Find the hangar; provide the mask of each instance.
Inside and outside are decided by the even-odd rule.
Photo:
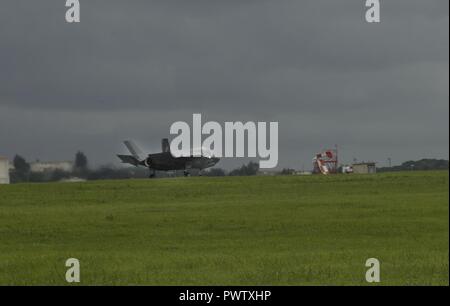
[[[363,162],[361,163],[356,163],[352,165],[353,173],[358,174],[372,174],[376,173],[376,163],[374,162]]]

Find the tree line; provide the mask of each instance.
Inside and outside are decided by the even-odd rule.
[[[417,161],[407,161],[397,166],[388,167],[384,167],[378,168],[378,172],[406,171],[417,171],[440,170],[449,170],[449,161],[442,159],[422,159]]]
[[[16,154],[13,159],[13,168],[10,172],[10,179],[12,183],[23,182],[36,182],[55,181],[59,181],[63,179],[67,179],[72,177],[87,178],[90,171],[88,167],[88,160],[86,156],[83,152],[79,151],[75,154],[73,170],[67,171],[57,169],[50,171],[33,171],[30,163],[26,161],[26,159],[20,155]]]
[[[94,168],[90,167],[87,156],[79,150],[75,155],[73,163],[73,169],[70,171],[65,171],[58,169],[47,171],[43,171],[33,172],[31,166],[24,157],[16,154],[13,160],[14,169],[10,173],[10,181],[13,183],[26,182],[45,182],[60,181],[69,179],[96,180],[119,179],[144,178],[148,178],[148,169],[139,167],[116,167],[112,165],[104,165]],[[406,171],[419,170],[449,170],[449,161],[441,159],[422,159],[417,161],[407,161],[398,166],[378,168],[378,172]],[[215,176],[248,176],[257,175],[260,171],[258,162],[250,162],[230,171],[227,171],[221,168],[211,168],[200,172],[193,170],[192,175]],[[163,177],[184,176],[183,170],[166,172],[157,171],[156,176]],[[292,175],[296,173],[296,169],[285,168],[273,174],[284,175]]]

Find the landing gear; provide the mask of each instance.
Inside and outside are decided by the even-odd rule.
[[[153,169],[149,169],[149,178],[154,178],[156,173],[155,174],[155,170]]]
[[[191,176],[190,175],[190,174],[187,170],[183,170],[185,171],[183,172],[185,177]]]

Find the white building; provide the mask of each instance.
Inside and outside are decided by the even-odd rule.
[[[47,172],[51,172],[57,170],[63,171],[66,172],[71,172],[73,169],[73,162],[69,161],[51,162],[44,162],[36,161],[38,162],[34,162],[30,163],[30,171],[33,172],[40,173]]]
[[[363,162],[361,163],[356,163],[352,165],[353,173],[358,174],[375,174],[376,172],[376,163],[374,162]]]
[[[8,184],[10,183],[9,174],[9,162],[7,158],[3,157],[0,156],[0,184]]]

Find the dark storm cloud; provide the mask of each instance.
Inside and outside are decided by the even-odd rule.
[[[190,119],[193,112],[202,112],[210,121],[257,120],[280,121],[280,166],[294,166],[308,162],[317,149],[339,143],[348,161],[354,158],[381,160],[392,157],[399,162],[409,158],[432,157],[448,157],[448,1],[382,1],[381,23],[375,25],[364,22],[364,1],[268,1],[262,0],[216,1],[81,1],[81,24],[66,24],[64,1],[11,1],[3,1],[0,15],[0,155],[20,152],[33,158],[56,159],[69,158],[75,149],[84,149],[97,161],[111,161],[120,139],[132,137],[157,144],[160,137],[167,134],[171,122]]]

